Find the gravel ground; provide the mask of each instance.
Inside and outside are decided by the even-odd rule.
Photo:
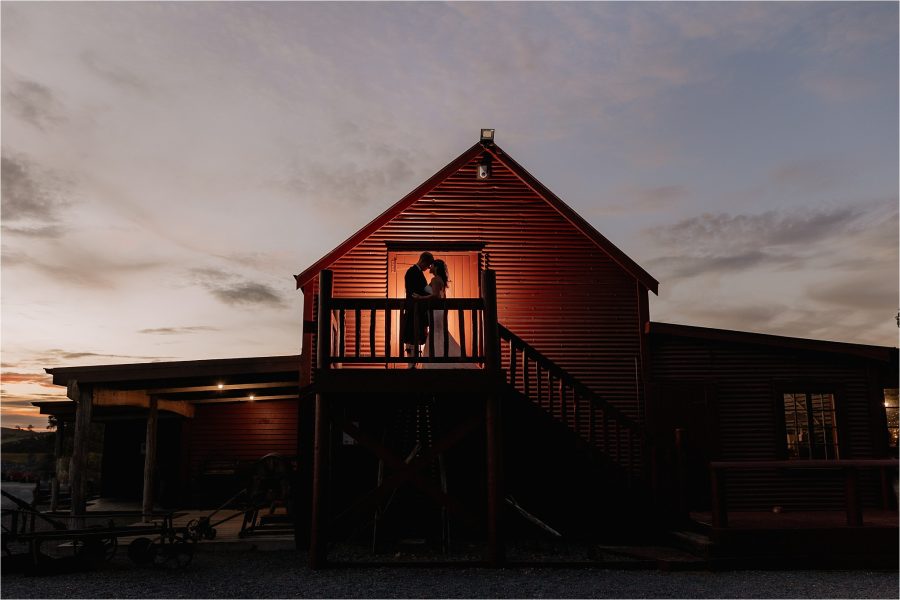
[[[101,571],[39,577],[2,573],[2,598],[313,598],[508,598],[898,598],[898,572],[865,571],[795,571],[667,572],[635,570],[618,571],[595,569],[528,568],[493,570],[474,568],[342,568],[313,572],[304,567],[305,556],[292,552],[246,551],[198,553],[187,570],[173,572],[156,569],[138,568],[118,557]]]

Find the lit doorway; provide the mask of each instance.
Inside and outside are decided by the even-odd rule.
[[[447,298],[476,298],[480,296],[479,275],[480,252],[455,250],[449,251],[434,250],[435,258],[446,261],[450,281],[447,291]],[[388,298],[405,298],[405,289],[404,276],[408,268],[418,261],[421,251],[388,251]],[[448,312],[447,321],[448,330],[453,339],[460,340],[459,329],[459,320],[457,311]],[[391,349],[399,349],[399,315],[392,314],[392,332]],[[472,333],[467,327],[466,336],[466,354],[472,356]],[[430,281],[432,274],[425,272],[426,281]]]

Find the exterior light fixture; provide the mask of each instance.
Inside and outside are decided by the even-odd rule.
[[[480,129],[480,141],[483,143],[491,143],[494,141],[494,137],[495,129]]]
[[[218,389],[221,390],[224,388],[224,384],[222,383],[218,383],[217,386]]]
[[[492,170],[491,165],[490,156],[486,155],[482,160],[482,162],[477,165],[476,170],[476,178],[479,180],[483,180],[488,179],[491,175]]]
[[[248,397],[249,401],[251,401],[251,402],[255,400],[255,394],[250,394]]]

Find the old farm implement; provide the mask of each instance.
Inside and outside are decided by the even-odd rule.
[[[37,574],[96,568],[116,555],[120,546],[126,546],[129,559],[135,564],[175,569],[183,568],[191,563],[196,545],[199,541],[216,539],[218,526],[241,517],[240,537],[264,534],[294,533],[289,504],[294,469],[291,459],[271,453],[253,463],[248,485],[209,515],[189,520],[185,525],[176,525],[174,521],[186,518],[187,511],[156,511],[146,515],[138,511],[89,512],[78,516],[43,512],[4,490],[0,491],[16,508],[3,508],[2,530],[3,568]]]
[[[153,512],[144,523],[145,514],[135,511],[92,512],[76,517],[42,513],[29,504],[2,490],[2,495],[15,504],[16,508],[3,510],[2,540],[4,569],[19,570],[37,574],[92,568],[112,559],[120,546],[128,543],[128,557],[136,564],[150,564],[175,569],[185,567],[191,562],[197,537],[190,527],[175,527],[172,520],[179,514],[171,512]]]
[[[293,534],[293,518],[291,512],[291,496],[293,480],[295,471],[292,458],[273,453],[264,456],[253,463],[247,487],[240,490],[210,514],[192,521],[188,525],[196,539],[215,539],[219,527],[230,521],[242,518],[242,523],[238,536],[242,538],[258,535],[277,534]]]

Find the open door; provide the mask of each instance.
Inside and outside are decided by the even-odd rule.
[[[480,296],[479,275],[479,251],[432,251],[436,258],[444,260],[447,264],[450,281],[447,291],[447,298],[476,298]],[[422,251],[388,251],[388,298],[405,298],[404,276],[408,268],[417,262]],[[450,335],[460,340],[458,315],[455,311],[448,314],[447,322]],[[400,328],[399,315],[392,315],[392,348],[400,348],[399,335]],[[466,342],[466,354],[472,356],[472,335],[467,331]],[[425,272],[426,280],[430,280],[431,274]]]

